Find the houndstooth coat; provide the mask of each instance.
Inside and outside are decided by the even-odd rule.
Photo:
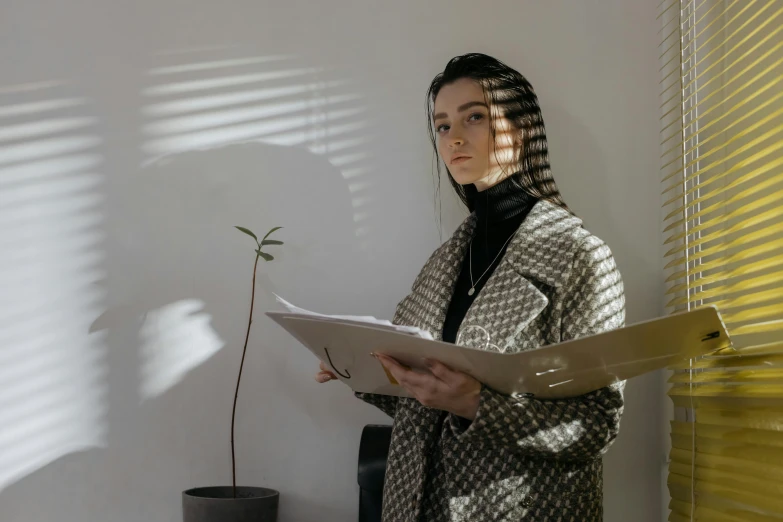
[[[593,522],[602,520],[602,456],[618,433],[623,404],[623,382],[588,394],[564,400],[541,400],[528,396],[506,396],[483,385],[477,414],[472,424],[448,413],[423,406],[415,400],[369,394],[356,395],[395,418],[384,491],[383,518],[384,522],[437,522],[548,521]],[[624,324],[624,293],[621,279],[608,246],[581,227],[582,222],[551,202],[539,201],[519,228],[500,263],[468,311],[458,333],[458,343],[490,350],[523,351],[620,327]],[[412,292],[399,303],[393,322],[423,327],[439,340],[452,294],[475,224],[475,215],[470,215],[447,242],[433,253],[412,285]]]

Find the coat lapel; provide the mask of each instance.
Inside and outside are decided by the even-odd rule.
[[[568,231],[581,226],[581,221],[563,209],[547,201],[539,201],[531,210],[508,245],[507,251],[466,314],[458,333],[457,343],[482,349],[506,351],[513,347],[515,337],[537,317],[548,305],[548,299],[535,284],[557,288],[567,275],[571,260],[571,243],[560,238]],[[454,288],[476,225],[475,215],[471,213],[450,237],[433,255],[414,284],[413,292],[398,310],[395,321],[401,324],[411,324],[429,330],[435,339],[441,340],[447,311],[454,294]]]
[[[432,263],[424,271],[422,275],[423,285],[430,294],[428,310],[430,317],[418,326],[429,329],[436,341],[442,339],[442,332],[447,312],[469,243],[474,234],[476,222],[475,214],[471,214],[463,222],[454,233],[451,238],[444,243],[433,256]]]
[[[505,352],[513,349],[517,336],[550,304],[548,299],[533,282],[555,288],[560,286],[570,267],[570,242],[564,243],[561,236],[572,229],[580,227],[582,222],[563,209],[547,201],[539,201],[530,212],[509,244],[507,251],[468,311],[459,330],[457,343],[482,349]]]

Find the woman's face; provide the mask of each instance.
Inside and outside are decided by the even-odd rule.
[[[515,170],[516,157],[515,134],[510,123],[496,107],[487,105],[482,87],[471,79],[460,79],[441,88],[435,100],[433,122],[437,137],[438,152],[453,178],[461,185],[474,184],[478,190],[482,191],[500,182]],[[490,126],[490,112],[495,123],[496,136],[493,142]]]

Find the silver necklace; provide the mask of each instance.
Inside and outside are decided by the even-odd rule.
[[[471,282],[471,287],[468,292],[469,297],[475,294],[475,287],[487,273],[497,260],[503,251],[505,247],[511,239],[515,235],[516,230],[506,241],[501,248],[498,253],[481,276],[474,282],[473,278],[472,267],[472,245],[473,239],[471,239],[469,246],[469,271]]]

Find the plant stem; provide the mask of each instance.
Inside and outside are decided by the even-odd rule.
[[[254,265],[252,283],[251,299],[250,310],[247,329],[242,355],[237,381],[232,410],[231,431],[231,444],[232,466],[232,489],[233,497],[236,498],[236,470],[235,447],[234,437],[235,431],[235,422],[237,402],[240,383],[246,354],[249,338],[252,322],[254,304],[256,281],[256,275],[258,262],[260,256],[257,254]]]

